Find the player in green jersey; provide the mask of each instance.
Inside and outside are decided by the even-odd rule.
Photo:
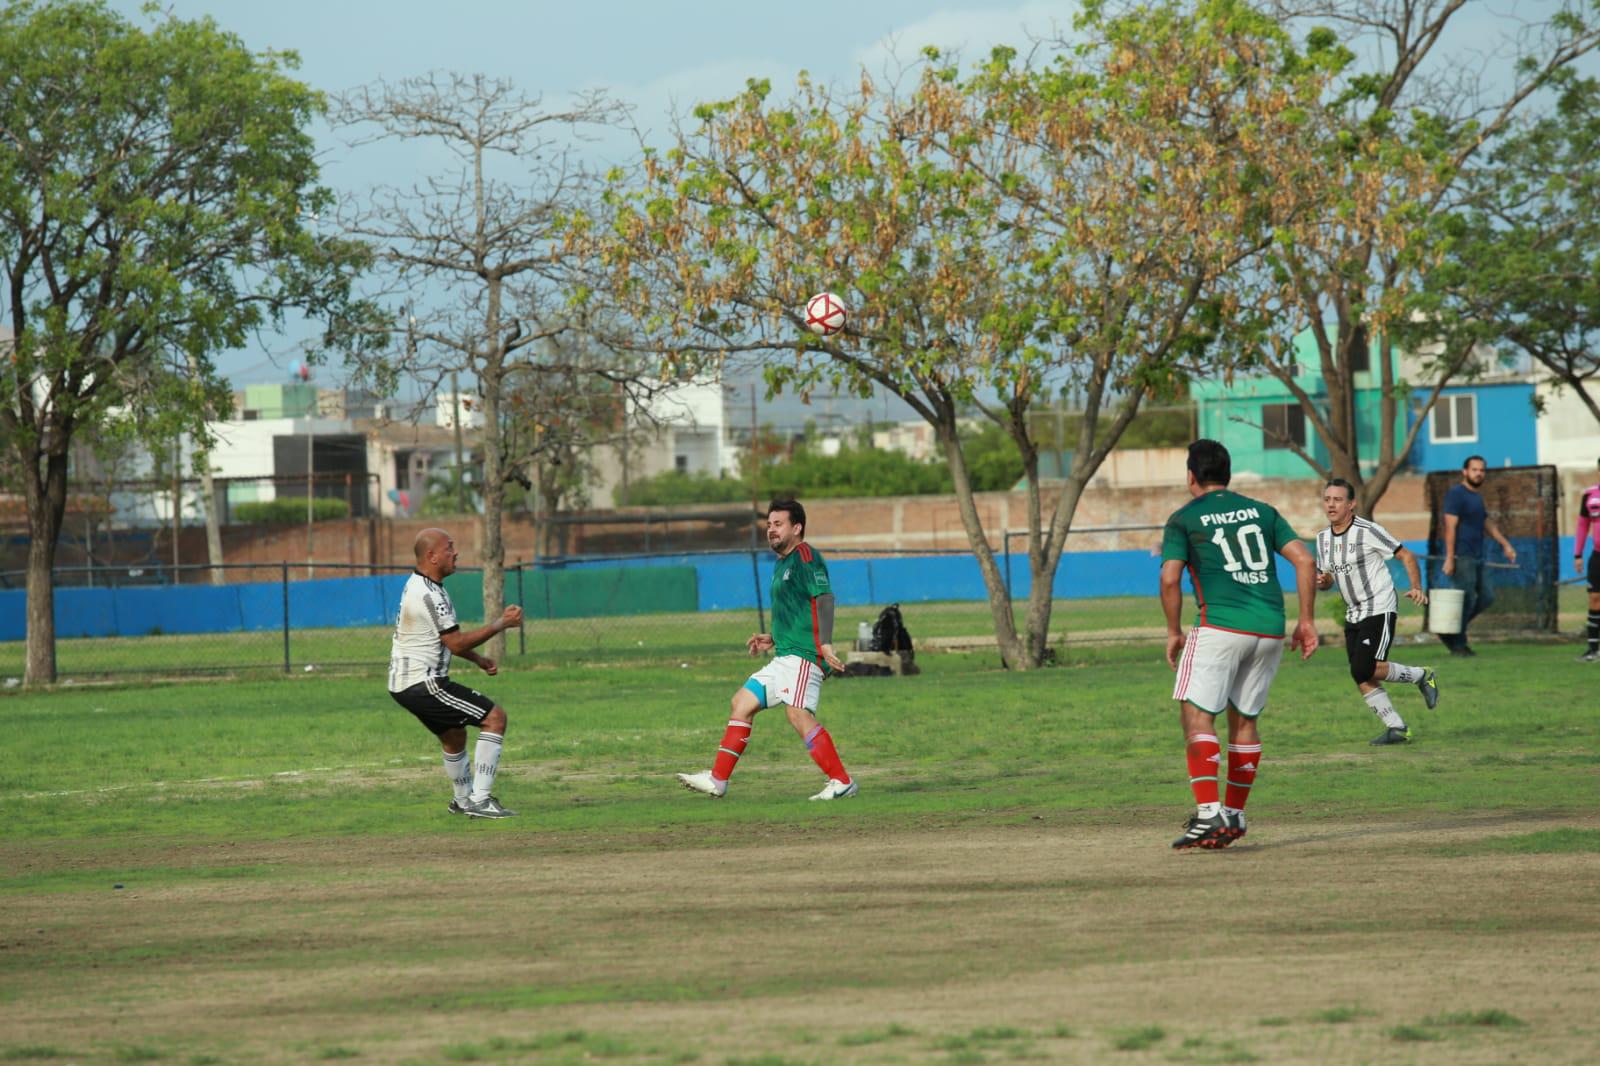
[[[1180,700],[1190,782],[1198,806],[1173,848],[1224,848],[1246,833],[1244,808],[1262,753],[1257,722],[1282,656],[1285,619],[1283,594],[1276,576],[1274,552],[1294,564],[1299,601],[1293,644],[1308,659],[1318,646],[1313,610],[1317,576],[1314,559],[1282,516],[1271,505],[1228,491],[1232,463],[1225,446],[1213,440],[1197,440],[1188,447],[1188,485],[1193,501],[1170,516],[1163,537],[1160,596],[1168,627],[1167,662],[1178,673],[1173,698]],[[1225,802],[1219,802],[1218,773],[1222,758],[1214,720],[1225,708],[1229,715],[1228,773]],[[1181,625],[1183,571],[1189,572],[1198,609],[1197,621],[1186,638]]]
[[[771,662],[748,679],[732,698],[731,716],[711,770],[675,776],[686,788],[715,798],[724,795],[732,773],[749,741],[756,713],[768,706],[784,704],[789,722],[802,737],[812,758],[827,778],[827,784],[811,800],[843,799],[857,795],[858,787],[843,766],[831,738],[815,716],[824,668],[844,669],[832,646],[834,598],[823,556],[804,541],[806,517],[803,507],[792,498],[772,502],[767,518],[767,539],[778,558],[771,585],[772,633],[752,635],[745,644],[753,657],[774,652]]]

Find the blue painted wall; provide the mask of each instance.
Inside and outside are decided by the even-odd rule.
[[[277,582],[221,586],[146,586],[112,589],[61,588],[55,599],[57,633],[61,638],[271,630],[283,627],[283,586]],[[835,560],[828,565],[840,606],[880,606],[891,602],[982,601],[987,599],[978,564],[971,556],[946,556]],[[407,574],[294,582],[289,583],[289,624],[297,629],[390,625]],[[1153,551],[1068,552],[1057,573],[1052,592],[1059,599],[1147,595],[1151,601],[1151,624],[1159,624],[1158,589],[1159,556]],[[699,610],[754,609],[755,595],[748,555],[696,564]],[[0,590],[0,640],[24,640],[26,627],[24,590]],[[1032,584],[1026,555],[1011,556],[1013,598],[1026,598]],[[1556,562],[1561,580],[1568,580],[1573,539],[1560,537]],[[763,604],[767,603],[773,560],[769,554],[759,560]],[[1294,588],[1293,568],[1278,557],[1278,579],[1287,592]],[[1422,555],[1426,542],[1410,541],[1407,546]]]
[[[1482,455],[1489,468],[1538,464],[1535,416],[1532,406],[1533,386],[1527,383],[1516,382],[1499,384],[1480,383],[1444,389],[1440,397],[1474,393],[1477,397],[1477,433],[1475,441],[1443,444],[1431,443],[1433,412],[1419,432],[1408,461],[1411,466],[1420,470],[1459,470],[1469,455]]]

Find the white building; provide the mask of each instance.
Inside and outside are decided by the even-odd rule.
[[[731,391],[716,379],[694,379],[656,392],[644,408],[630,408],[628,418],[635,431],[628,443],[596,449],[592,459],[597,473],[589,495],[593,506],[600,508],[614,507],[620,491],[630,482],[674,470],[687,474],[734,475],[738,470],[741,450],[750,433],[750,420],[729,424]]]

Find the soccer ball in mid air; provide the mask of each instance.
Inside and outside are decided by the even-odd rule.
[[[817,335],[828,336],[838,333],[845,325],[847,314],[846,308],[840,299],[832,293],[822,292],[812,297],[806,304],[806,325],[809,330]]]

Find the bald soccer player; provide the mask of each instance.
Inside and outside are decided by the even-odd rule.
[[[392,646],[388,685],[392,698],[418,718],[441,742],[445,770],[455,790],[447,811],[479,818],[507,818],[517,813],[502,806],[491,791],[499,763],[507,721],[506,712],[490,698],[449,678],[452,657],[464,658],[492,677],[499,671],[495,661],[472,650],[499,634],[522,623],[521,607],[506,606],[500,619],[471,631],[462,631],[442,579],[455,572],[459,555],[449,534],[439,528],[421,531],[414,544],[415,569],[404,586]],[[467,726],[479,727],[474,757],[470,762],[466,754]]]

